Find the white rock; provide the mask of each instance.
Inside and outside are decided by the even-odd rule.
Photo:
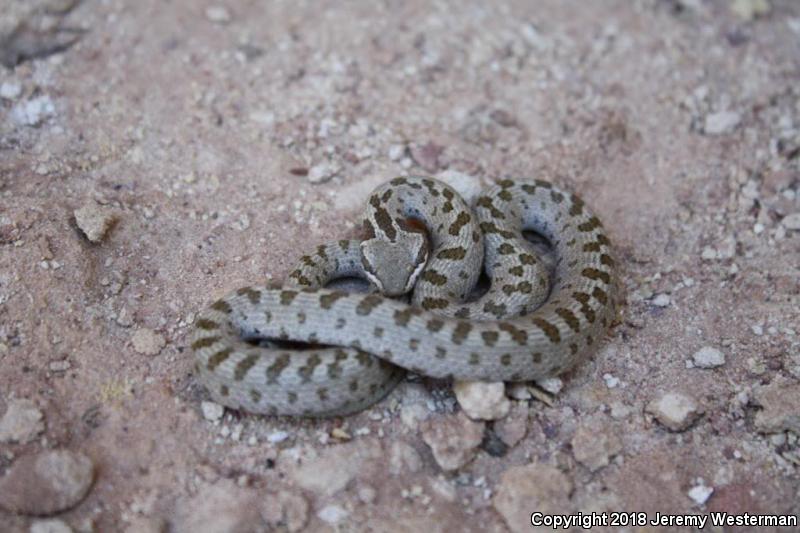
[[[725,357],[723,353],[713,347],[705,346],[692,355],[694,366],[701,368],[712,368],[720,366],[725,363]]]
[[[209,401],[205,401],[201,403],[201,410],[205,419],[212,422],[221,419],[224,413],[224,407],[214,402]]]
[[[786,229],[793,230],[800,230],[800,212],[794,213],[788,215],[784,217],[781,223]]]
[[[388,156],[390,160],[395,161],[399,161],[405,154],[406,150],[406,146],[401,144],[396,144],[389,147]]]
[[[511,405],[505,394],[505,386],[503,382],[488,383],[480,382],[456,381],[453,388],[457,401],[464,411],[470,418],[480,420],[495,420],[505,417],[508,413]]]
[[[668,294],[660,293],[652,300],[652,304],[658,307],[667,307],[671,304],[671,299]]]
[[[714,491],[713,487],[708,487],[701,484],[693,487],[689,490],[687,494],[696,504],[701,505],[705,503],[709,498]]]
[[[650,413],[654,415],[661,424],[674,431],[681,431],[686,429],[703,414],[703,409],[697,405],[695,401],[690,397],[680,393],[672,392],[668,392],[653,400],[647,405],[646,410]]]
[[[331,524],[337,524],[349,516],[349,513],[341,506],[334,504],[329,504],[320,510],[317,515],[322,521]]]
[[[507,387],[507,392],[508,396],[514,399],[521,400],[527,400],[532,398],[532,395],[529,389],[527,384],[523,383],[510,383]]]
[[[307,176],[307,179],[314,184],[326,182],[333,178],[340,170],[339,166],[329,162],[324,162],[316,165],[309,169]]]
[[[217,5],[213,5],[208,7],[205,11],[206,16],[210,21],[215,23],[224,24],[230,22],[231,18],[230,13],[226,7]]]
[[[24,102],[19,103],[12,108],[11,115],[12,120],[18,124],[28,126],[37,126],[47,118],[55,115],[55,107],[50,97],[46,95],[43,95]]]
[[[285,431],[276,431],[268,435],[267,441],[274,444],[282,442],[289,438],[289,433]]]
[[[723,111],[707,115],[705,119],[704,130],[705,133],[711,135],[718,135],[728,133],[734,130],[739,124],[741,120],[741,116],[739,113],[731,111]]]
[[[25,443],[31,442],[34,439],[44,430],[43,415],[34,402],[28,399],[16,399],[9,402],[7,409],[0,422],[0,442],[8,443],[12,442]]]
[[[29,530],[30,533],[72,533],[73,531],[66,523],[58,519],[50,519],[48,520],[38,520],[32,523]]]
[[[0,86],[0,98],[11,100],[13,100],[20,96],[22,91],[22,88],[20,84],[12,82],[3,82]]]
[[[619,385],[620,381],[619,379],[611,374],[607,373],[603,374],[603,378],[608,388],[615,388]]]
[[[709,246],[707,246],[702,250],[701,257],[704,260],[712,260],[717,259],[718,255],[716,250]]]
[[[562,390],[563,386],[563,382],[561,378],[555,377],[551,377],[553,378],[548,378],[537,380],[536,383],[540,388],[553,395],[557,395]]]

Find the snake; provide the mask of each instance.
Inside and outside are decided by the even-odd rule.
[[[190,337],[197,377],[214,401],[230,408],[265,415],[319,417],[351,415],[379,401],[410,371],[432,378],[473,381],[516,382],[539,380],[557,375],[575,366],[601,341],[613,321],[617,287],[612,247],[601,222],[580,197],[543,179],[503,179],[480,191],[470,204],[447,184],[426,176],[400,176],[381,185],[370,194],[363,215],[364,238],[329,242],[304,255],[283,285],[244,286],[213,302],[197,314]],[[354,292],[327,286],[341,278],[359,278],[371,284],[371,292]],[[545,239],[555,260],[549,266],[528,237],[533,233]]]

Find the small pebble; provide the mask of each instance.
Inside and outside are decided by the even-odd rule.
[[[388,156],[390,160],[394,161],[398,161],[405,155],[406,149],[405,145],[398,144],[390,146],[388,152]]]
[[[723,353],[713,347],[705,346],[693,354],[692,358],[694,366],[707,369],[717,367],[723,365],[725,362],[725,357]]]
[[[224,407],[214,402],[206,401],[201,403],[201,410],[205,419],[212,422],[221,419],[224,413]]]
[[[505,394],[505,386],[503,382],[496,382],[492,383],[482,382],[456,381],[453,388],[457,401],[464,411],[470,418],[478,420],[495,420],[505,417],[508,413],[511,405]]]
[[[787,380],[786,382],[777,381],[758,389],[754,396],[754,403],[760,405],[762,409],[756,413],[755,426],[758,431],[764,433],[780,433],[789,431],[800,434],[800,386]]]
[[[317,184],[326,182],[333,178],[341,170],[339,166],[329,162],[322,162],[310,168],[307,175],[307,179],[313,184]]]
[[[658,307],[666,307],[670,305],[671,299],[669,295],[662,293],[656,296],[652,301],[652,304]]]
[[[693,487],[689,490],[687,494],[696,504],[701,505],[705,503],[709,498],[714,491],[714,489],[701,484]]]
[[[48,366],[49,370],[53,372],[65,372],[71,368],[71,362],[65,358],[64,360],[51,362]]]
[[[367,504],[373,503],[377,495],[376,490],[372,487],[368,485],[360,486],[357,493],[360,501]]]
[[[692,425],[703,413],[703,409],[697,405],[693,398],[680,393],[672,392],[667,392],[650,402],[646,407],[646,411],[654,415],[659,422],[670,430],[678,432],[686,429]]]
[[[91,242],[100,243],[117,220],[116,216],[107,208],[99,206],[92,202],[87,204],[73,212],[77,225]]]
[[[27,101],[19,103],[12,108],[10,115],[13,121],[21,125],[34,127],[39,125],[46,119],[55,115],[55,107],[50,97],[45,94]]]
[[[44,429],[43,414],[32,400],[26,399],[16,399],[9,402],[5,413],[0,421],[0,442],[8,443],[15,442],[24,444],[30,442],[38,436]]]
[[[162,350],[166,343],[164,337],[150,329],[143,328],[138,330],[132,335],[131,340],[134,350],[138,353],[151,356],[157,355]]]
[[[589,422],[580,426],[575,433],[571,442],[575,459],[593,472],[598,470],[608,465],[613,457],[622,452],[622,442],[613,430],[609,429],[607,423],[601,419],[594,419]]]
[[[272,433],[267,436],[267,441],[274,444],[282,442],[289,438],[289,433],[285,431],[277,431]]]
[[[322,521],[332,525],[337,524],[349,516],[349,513],[341,506],[334,504],[329,504],[320,510],[317,515]]]
[[[230,13],[226,7],[217,5],[213,5],[215,6],[210,6],[206,9],[205,14],[209,21],[220,24],[225,24],[231,21],[231,17]]]
[[[454,471],[470,462],[476,454],[478,447],[482,442],[484,431],[484,423],[472,421],[463,412],[445,417],[438,417],[426,420],[422,425],[422,439],[430,448],[436,461],[444,471]]]
[[[22,92],[22,88],[20,84],[12,82],[7,82],[0,83],[0,98],[10,100],[14,100],[20,96]]]
[[[536,381],[537,386],[538,386],[545,391],[553,395],[557,395],[562,390],[563,386],[563,381],[559,377],[549,378],[541,379]]]
[[[723,111],[707,115],[705,119],[704,132],[710,135],[719,135],[732,132],[739,124],[741,120],[741,117],[739,113],[731,111]]]
[[[545,531],[544,528],[533,529],[528,521],[532,510],[546,514],[563,513],[566,505],[570,505],[570,497],[573,487],[569,477],[553,466],[543,463],[533,462],[523,466],[514,466],[506,469],[497,485],[492,502],[494,508],[503,518],[511,531]],[[552,527],[546,529],[552,532]]]
[[[794,213],[788,215],[784,217],[781,223],[786,229],[791,230],[800,230],[800,212]]]
[[[499,421],[495,422],[494,429],[498,437],[509,447],[513,447],[524,438],[528,430],[528,423],[529,415],[527,402],[514,402],[508,416]]]
[[[709,246],[705,246],[701,254],[701,258],[704,260],[712,260],[717,259],[718,255],[716,250]]]
[[[532,398],[532,395],[529,389],[527,384],[523,383],[509,383],[507,386],[507,393],[509,397],[514,399],[521,400],[527,400]]]
[[[608,373],[603,374],[603,378],[605,382],[607,387],[611,389],[615,388],[619,385],[620,381],[619,379],[612,375]]]

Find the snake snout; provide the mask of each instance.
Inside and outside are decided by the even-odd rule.
[[[424,246],[424,237],[417,235],[409,239],[420,239],[420,242],[391,242],[380,239],[369,239],[361,243],[362,261],[366,275],[385,296],[398,296],[408,293],[413,287],[427,259],[427,254],[420,254],[420,246]]]

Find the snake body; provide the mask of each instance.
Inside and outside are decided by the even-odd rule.
[[[319,246],[313,254],[304,256],[284,287],[245,287],[213,303],[198,316],[191,339],[198,375],[215,401],[232,408],[273,415],[326,416],[353,413],[379,400],[404,376],[403,368],[431,377],[488,381],[528,381],[556,375],[573,366],[604,334],[613,316],[615,295],[614,259],[601,223],[579,197],[542,180],[502,180],[479,195],[471,209],[451,187],[428,177],[399,177],[372,192],[363,218],[368,238],[362,242],[346,240]],[[349,275],[368,279],[380,291],[363,294],[324,288],[332,280]],[[548,239],[556,258],[554,271],[549,273],[522,231],[533,231]],[[261,343],[261,338],[310,343],[311,349],[297,350]],[[483,267],[490,281],[488,292],[469,302]],[[412,290],[410,303],[396,297]]]

